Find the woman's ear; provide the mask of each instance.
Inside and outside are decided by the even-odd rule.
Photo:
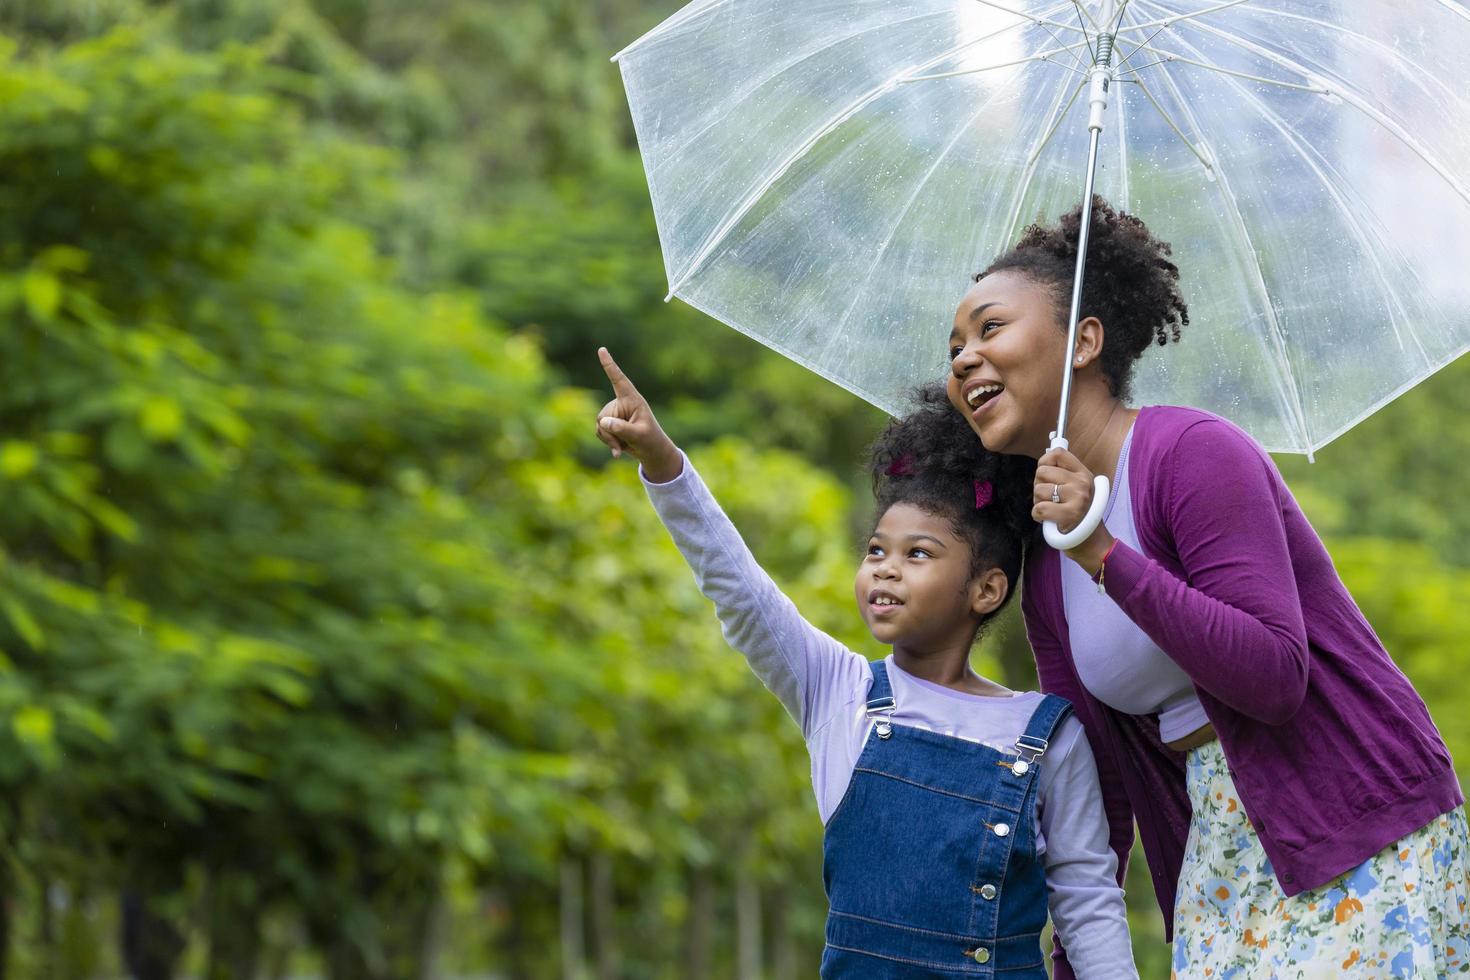
[[[1105,329],[1101,321],[1096,317],[1087,317],[1079,322],[1077,344],[1073,356],[1072,367],[1078,369],[1084,368],[1095,362],[1101,355],[1105,338]]]
[[[1005,601],[1009,593],[1009,584],[1003,570],[998,567],[992,567],[973,579],[970,585],[971,608],[977,615],[986,616],[996,611]]]

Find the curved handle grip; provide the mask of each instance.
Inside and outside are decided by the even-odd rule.
[[[1094,478],[1094,492],[1093,499],[1088,511],[1075,529],[1063,534],[1055,522],[1050,521],[1044,522],[1044,535],[1048,544],[1056,550],[1063,551],[1070,550],[1087,540],[1102,521],[1110,493],[1110,480],[1105,476],[1099,475]]]

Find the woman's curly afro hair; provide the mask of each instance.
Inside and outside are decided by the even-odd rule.
[[[1096,317],[1104,326],[1106,332],[1100,365],[1114,396],[1128,399],[1135,363],[1152,342],[1162,346],[1179,339],[1181,328],[1189,323],[1188,309],[1179,291],[1179,270],[1171,260],[1171,246],[1155,237],[1138,217],[1116,210],[1100,197],[1094,196],[1080,317]],[[1080,205],[1051,226],[1034,224],[1026,228],[1018,244],[973,277],[976,282],[999,271],[1016,271],[1051,289],[1058,320],[1065,330],[1075,267],[1082,211]]]
[[[914,411],[892,421],[869,447],[868,459],[878,519],[894,505],[905,502],[947,521],[954,532],[970,546],[972,578],[996,566],[1004,571],[1009,585],[1007,602],[1016,591],[1026,545],[1038,526],[1029,517],[1036,462],[1024,456],[990,453],[950,403],[943,384],[930,384],[913,392]],[[1004,603],[987,620],[1002,611]]]

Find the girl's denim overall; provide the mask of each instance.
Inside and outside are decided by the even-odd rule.
[[[884,661],[872,662],[873,682],[866,711],[875,719],[846,795],[826,827],[824,879],[830,905],[821,975],[828,980],[916,980],[920,978],[995,977],[999,980],[1046,980],[1039,936],[1049,914],[1044,869],[1036,853],[1035,810],[1041,760],[1058,723],[1072,710],[1069,702],[1049,694],[1036,709],[1012,756],[975,742],[890,722],[895,705]]]

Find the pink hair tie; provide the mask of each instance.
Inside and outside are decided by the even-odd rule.
[[[913,454],[905,454],[892,462],[886,469],[886,475],[891,476],[906,476],[911,475],[911,469],[913,461]]]
[[[974,481],[975,497],[975,506],[977,510],[983,509],[991,503],[994,495],[993,486],[991,482],[987,480],[983,481],[977,480]]]

